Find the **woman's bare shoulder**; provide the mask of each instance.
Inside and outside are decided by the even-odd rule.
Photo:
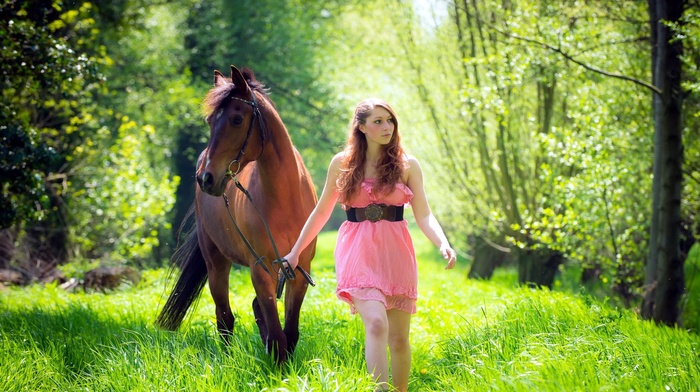
[[[409,154],[405,154],[404,156],[404,160],[407,165],[410,166],[415,166],[419,164],[417,158],[414,156]]]
[[[332,161],[341,161],[344,159],[345,159],[347,152],[343,150],[337,153],[333,156]]]
[[[330,163],[330,166],[338,168],[345,159],[346,155],[346,151],[342,151],[334,155]]]
[[[418,159],[412,155],[406,154],[404,156],[404,162],[405,168],[403,177],[404,183],[408,183],[411,177],[416,175],[420,175],[421,171],[420,165]]]
[[[404,160],[406,167],[406,171],[410,172],[414,172],[417,170],[421,171],[421,166],[418,160],[415,156],[407,154],[404,156]]]
[[[332,173],[337,176],[340,172],[341,171],[342,163],[344,162],[346,155],[344,151],[341,151],[333,156],[329,165],[329,173]]]

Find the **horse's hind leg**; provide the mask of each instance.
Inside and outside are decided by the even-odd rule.
[[[235,318],[231,311],[229,299],[229,274],[232,263],[220,252],[212,242],[205,239],[200,239],[200,245],[206,264],[208,272],[208,281],[210,290],[215,306],[217,325],[217,330],[227,343],[233,332]]]
[[[287,351],[291,354],[294,350],[299,339],[299,332],[300,310],[308,287],[308,283],[298,272],[295,279],[287,282],[287,286],[285,290],[285,322],[284,331],[287,338]]]
[[[256,297],[253,302],[253,308],[255,316],[259,329],[261,338],[268,352],[274,355],[279,364],[287,360],[287,339],[282,329],[277,308],[276,296],[275,295],[276,281],[266,272],[260,267],[254,266],[251,270],[251,276],[256,293]]]

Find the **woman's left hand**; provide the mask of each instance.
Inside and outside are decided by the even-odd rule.
[[[444,244],[440,247],[440,252],[442,255],[444,259],[448,261],[447,265],[444,269],[451,269],[455,266],[456,262],[456,251],[449,246],[450,245]]]

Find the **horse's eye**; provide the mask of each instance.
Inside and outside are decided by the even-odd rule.
[[[241,116],[234,116],[230,121],[232,125],[237,126],[241,125],[243,122],[243,117]]]

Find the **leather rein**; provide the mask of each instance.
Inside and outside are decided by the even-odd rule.
[[[257,159],[261,156],[264,150],[265,142],[265,130],[262,115],[256,101],[255,94],[251,92],[252,100],[247,100],[240,98],[231,96],[230,98],[243,102],[251,106],[253,110],[252,117],[247,133],[246,138],[237,155],[230,163],[227,171],[225,175],[233,180],[237,189],[243,193],[256,210],[262,221],[273,248],[276,259],[272,263],[273,268],[278,263],[281,276],[279,273],[273,274],[267,267],[263,261],[266,256],[259,256],[245,236],[237,223],[231,214],[229,201],[225,191],[222,195],[229,216],[238,234],[255,259],[254,266],[259,265],[272,277],[277,281],[276,295],[279,300],[281,298],[286,280],[294,280],[296,277],[295,271],[291,269],[286,259],[280,257],[276,244],[268,225],[262,213],[253,200],[250,194],[238,180],[237,176],[241,168],[241,164],[240,160],[244,154],[248,144],[253,128],[254,121],[257,119],[262,141],[262,145],[261,152]],[[308,283],[315,287],[315,283],[309,274],[299,266],[296,267]],[[234,164],[238,164],[235,172],[230,169]]]

